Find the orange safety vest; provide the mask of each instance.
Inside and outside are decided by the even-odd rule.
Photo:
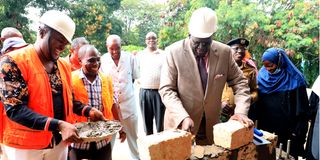
[[[54,117],[53,104],[52,93],[52,89],[50,84],[48,75],[35,50],[32,44],[22,49],[11,52],[6,55],[10,56],[15,62],[20,70],[23,77],[28,87],[29,100],[28,101],[28,108],[35,112],[40,114],[46,116],[53,118]],[[3,127],[3,144],[12,147],[22,149],[42,149],[47,147],[51,142],[52,136],[52,132],[47,130],[36,130],[26,127],[15,122],[10,120],[7,116],[2,116],[4,122]],[[62,82],[63,90],[63,96],[66,121],[72,123],[73,118],[72,99],[71,76],[71,70],[69,66],[63,61],[59,60],[57,61],[58,69],[59,69]]]
[[[102,85],[101,91],[102,89],[102,98],[103,111],[102,111],[104,115],[107,119],[113,120],[112,108],[113,102],[113,93],[112,80],[111,76],[107,76],[99,72],[98,74],[101,79],[102,82],[101,87]],[[84,85],[83,81],[79,76],[80,72],[80,68],[79,70],[73,71],[72,74],[72,84],[74,95],[74,99],[79,101],[82,103],[87,105],[89,100],[88,97],[88,93]],[[88,121],[87,117],[81,116],[74,114],[75,120],[77,122],[86,122]]]

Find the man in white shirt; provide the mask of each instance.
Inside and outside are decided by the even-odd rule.
[[[162,65],[165,59],[165,52],[162,50],[157,48],[157,35],[153,32],[149,32],[146,36],[146,43],[147,47],[141,52],[138,55],[140,74],[140,80],[139,78],[140,86],[140,91],[139,95],[141,111],[143,119],[144,125],[144,129],[147,135],[153,134],[153,119],[155,118],[156,127],[158,132],[163,131],[163,123],[165,108],[164,104],[162,102],[160,95],[158,91],[160,83],[160,78]]]
[[[101,71],[112,76],[114,88],[114,92],[118,99],[119,105],[123,120],[122,123],[126,133],[128,143],[131,153],[132,159],[139,159],[138,149],[136,141],[138,137],[137,135],[138,131],[138,120],[137,111],[134,93],[134,88],[133,84],[134,80],[139,77],[138,72],[138,68],[135,60],[132,54],[121,51],[121,38],[117,35],[111,35],[107,37],[106,45],[108,52],[101,57]]]

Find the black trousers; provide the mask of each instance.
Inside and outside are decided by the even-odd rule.
[[[85,150],[72,148],[70,150],[69,156],[70,160],[80,160],[84,159],[93,160],[112,160],[112,154],[111,143],[109,143],[105,146],[99,149],[96,148],[96,143],[94,142],[92,143],[90,143],[90,147],[89,150]]]
[[[159,132],[163,131],[163,121],[164,117],[165,107],[161,100],[160,94],[158,93],[158,89],[145,89],[141,88],[140,91],[139,95],[140,101],[140,105],[143,118],[144,126],[145,131],[147,135],[153,134],[153,118],[155,118],[157,132]]]

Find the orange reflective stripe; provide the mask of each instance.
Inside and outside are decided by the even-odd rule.
[[[44,128],[44,131],[48,131],[49,126],[52,119],[53,118],[48,117]]]
[[[85,106],[82,110],[82,116],[86,116],[84,114],[85,110],[90,106]]]

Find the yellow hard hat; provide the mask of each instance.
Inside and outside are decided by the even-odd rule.
[[[72,42],[72,38],[75,32],[75,24],[73,20],[70,17],[63,13],[59,11],[55,10],[49,10],[42,15],[40,19],[40,22],[46,25],[60,33],[71,43]]]

